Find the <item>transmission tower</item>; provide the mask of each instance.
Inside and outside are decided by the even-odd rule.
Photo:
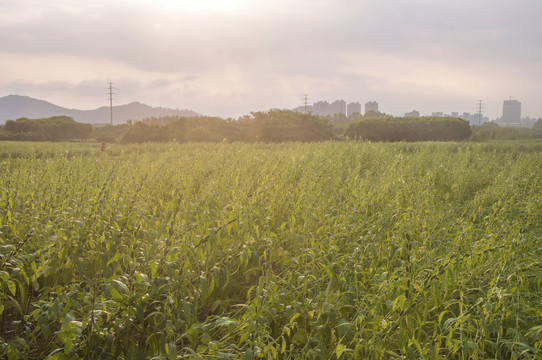
[[[305,115],[307,113],[308,101],[308,94],[304,94],[304,111]]]
[[[108,101],[109,99],[110,109],[110,122],[112,126],[113,124],[113,95],[115,94],[113,91],[114,87],[112,86],[113,84],[113,82],[108,82],[109,86],[108,88],[109,92],[108,94],[109,96]]]
[[[481,125],[482,115],[483,106],[484,106],[483,100],[479,100],[478,103],[477,107],[478,111],[478,116],[479,124],[477,125]]]

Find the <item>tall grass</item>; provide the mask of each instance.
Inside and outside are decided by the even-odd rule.
[[[0,164],[0,355],[12,359],[133,358],[160,358],[379,359],[536,359],[542,357],[542,307],[541,303],[542,257],[542,158],[539,142],[521,145],[432,143],[414,144],[332,143],[306,144],[150,144],[135,146],[112,145],[102,154],[95,144],[9,144],[2,148]]]

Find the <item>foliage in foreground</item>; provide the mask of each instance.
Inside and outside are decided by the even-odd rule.
[[[2,157],[0,169],[0,356],[15,359],[127,358],[190,359],[266,358],[349,359],[477,359],[540,358],[542,354],[542,248],[540,244],[542,216],[542,156],[537,142],[521,149],[515,145],[435,143],[413,144],[323,143],[274,145],[212,144],[113,146],[103,155],[95,147],[48,145],[29,153],[12,143],[10,150],[19,157]]]

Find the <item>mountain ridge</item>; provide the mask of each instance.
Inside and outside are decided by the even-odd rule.
[[[65,108],[43,100],[21,95],[8,95],[0,98],[0,124],[4,123],[8,120],[15,120],[22,117],[31,118],[46,118],[56,116],[68,116],[81,123],[102,124],[110,123],[110,107],[104,106],[89,110],[82,110]],[[191,110],[186,110],[172,109],[161,107],[154,107],[138,102],[132,102],[128,104],[113,106],[113,124],[122,124],[129,120],[137,121],[152,117],[173,116],[199,116],[200,114]]]

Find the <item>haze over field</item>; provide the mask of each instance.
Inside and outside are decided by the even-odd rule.
[[[165,0],[115,0],[75,1],[1,0],[0,8],[0,97],[12,94],[32,96],[69,108],[93,109],[107,104],[107,82],[114,82],[116,105],[137,101],[154,106],[189,109],[208,115],[239,117],[252,111],[295,107],[303,104],[303,94],[309,94],[309,101],[344,99],[348,101],[379,101],[381,111],[396,115],[415,109],[426,115],[434,111],[476,112],[477,100],[485,100],[484,115],[494,118],[502,115],[502,102],[510,96],[521,101],[523,115],[542,117],[541,87],[542,81],[542,24],[539,18],[542,13],[542,2],[535,0],[508,1],[504,0],[447,1],[427,0],[300,0],[296,1],[218,0],[179,1]]]

